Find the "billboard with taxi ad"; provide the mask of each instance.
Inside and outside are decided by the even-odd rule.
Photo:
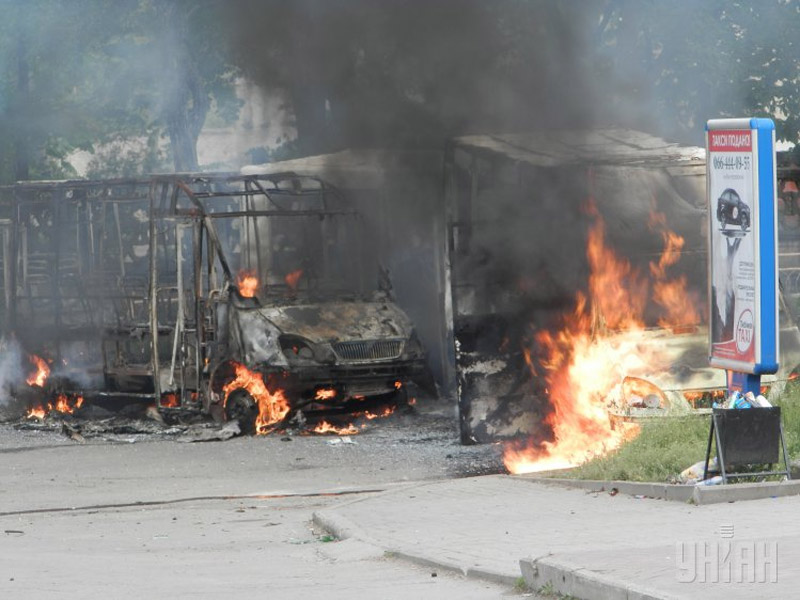
[[[707,189],[709,205],[709,356],[711,365],[739,373],[757,375],[776,372],[778,368],[778,329],[777,226],[775,192],[775,139],[773,122],[768,119],[715,119],[708,121],[706,128],[707,170]]]

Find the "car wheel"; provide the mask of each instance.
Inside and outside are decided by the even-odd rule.
[[[734,222],[738,219],[739,213],[739,208],[735,206],[734,205],[731,209],[731,217]]]
[[[256,418],[258,415],[258,407],[254,398],[245,389],[237,389],[230,393],[225,406],[225,419],[228,421],[238,421],[242,433],[250,435],[255,433]]]
[[[396,390],[389,395],[390,402],[393,403],[398,411],[404,412],[410,410],[409,398],[407,389],[404,384],[401,388]]]

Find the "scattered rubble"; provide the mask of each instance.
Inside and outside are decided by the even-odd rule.
[[[241,429],[238,422],[233,421],[225,424],[219,427],[207,428],[201,429],[197,428],[187,432],[177,438],[177,442],[197,442],[220,441],[225,441],[241,434]]]

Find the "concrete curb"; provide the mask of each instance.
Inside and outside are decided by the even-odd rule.
[[[585,480],[523,476],[513,476],[518,479],[534,483],[580,489],[591,492],[610,492],[615,489],[620,493],[632,496],[639,496],[652,499],[658,499],[702,505],[800,495],[800,480],[774,482],[733,484],[713,486],[701,486],[617,481]]]
[[[696,504],[708,504],[726,502],[742,501],[800,495],[800,480],[789,480],[791,481],[734,484],[714,486],[694,486],[694,500]]]
[[[520,559],[520,568],[526,584],[536,591],[544,587],[554,592],[581,599],[592,600],[676,600],[675,596],[666,594],[641,586],[633,585],[601,573],[588,570],[580,566],[552,556],[548,556],[535,559]]]
[[[518,576],[463,565],[438,557],[423,554],[417,550],[411,550],[389,543],[382,542],[372,537],[362,528],[349,519],[335,513],[335,508],[314,512],[312,516],[312,522],[319,527],[327,531],[339,539],[356,539],[381,549],[389,555],[425,567],[432,567],[445,570],[468,578],[485,580],[495,583],[512,587],[517,583]]]

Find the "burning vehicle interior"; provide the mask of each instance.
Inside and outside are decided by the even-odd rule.
[[[28,381],[19,390],[34,409],[71,411],[87,403],[150,402],[167,412],[207,413],[219,420],[238,421],[246,432],[270,433],[301,411],[321,414],[362,412],[375,399],[395,405],[405,402],[407,382],[425,374],[425,354],[412,322],[391,299],[390,285],[364,235],[361,215],[341,192],[318,177],[278,171],[268,174],[159,175],[133,180],[28,183],[2,188],[3,320],[6,335],[20,344]],[[636,432],[638,422],[674,415],[705,414],[724,391],[724,373],[707,365],[706,222],[704,164],[697,151],[629,130],[459,137],[446,152],[442,243],[443,319],[454,347],[461,443],[506,442],[506,466],[514,472],[574,465],[614,448]],[[778,390],[800,365],[800,339],[797,328],[797,249],[790,216],[793,171],[781,171],[781,372],[764,378],[765,387]]]
[[[474,136],[456,139],[447,158],[452,292],[462,442],[469,443],[506,440],[504,462],[511,472],[543,471],[574,466],[614,449],[639,431],[638,423],[662,417],[707,413],[726,387],[725,372],[708,367],[707,322],[705,168],[701,152],[623,129],[589,132],[557,132],[534,135]],[[781,372],[763,379],[765,387],[780,388],[800,361],[800,336],[786,304],[781,309]]]
[[[161,408],[205,412],[221,419],[238,420],[245,430],[267,433],[299,409],[348,409],[376,396],[403,402],[406,382],[423,369],[424,351],[407,316],[379,289],[377,265],[369,265],[369,253],[359,245],[360,218],[336,189],[316,178],[285,173],[266,176],[214,175],[162,175],[141,180],[87,181],[16,185],[1,189],[10,211],[3,221],[4,328],[36,365],[34,392],[71,401],[156,401]]]

